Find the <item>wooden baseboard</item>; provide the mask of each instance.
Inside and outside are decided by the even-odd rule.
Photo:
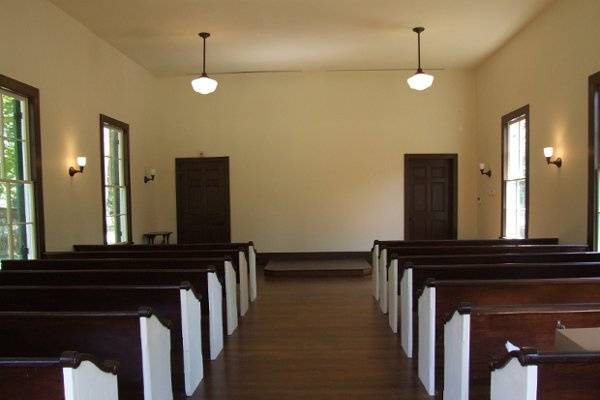
[[[366,251],[325,251],[321,252],[262,252],[257,255],[257,261],[259,265],[264,265],[271,260],[324,260],[347,259],[356,259],[358,258],[370,260],[370,252]]]

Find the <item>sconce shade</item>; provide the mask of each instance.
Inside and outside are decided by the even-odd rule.
[[[434,76],[425,73],[421,71],[417,71],[414,75],[407,79],[407,82],[410,88],[418,91],[422,91],[432,86],[434,80]]]
[[[217,81],[207,76],[201,76],[201,77],[194,79],[191,83],[193,90],[201,94],[206,95],[212,93],[217,89],[218,83]]]
[[[479,163],[479,168],[480,170],[484,170],[485,168],[485,164],[483,163]]]
[[[156,169],[153,168],[149,170],[149,174],[152,175],[156,175]]]
[[[87,163],[87,157],[83,156],[78,156],[76,159],[77,165],[80,167],[85,167]]]
[[[544,155],[547,158],[551,158],[553,155],[553,147],[546,147],[543,149]]]

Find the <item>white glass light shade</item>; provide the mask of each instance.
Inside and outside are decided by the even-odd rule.
[[[213,92],[217,89],[218,83],[217,81],[207,76],[201,76],[201,77],[194,79],[191,83],[193,90],[199,93],[204,95],[209,94]]]
[[[553,155],[553,147],[546,147],[542,150],[544,151],[544,156],[547,158],[551,158]]]
[[[149,170],[149,175],[153,176],[156,175],[156,169],[153,168]]]
[[[485,168],[485,164],[483,163],[479,163],[479,170],[484,170]]]
[[[78,166],[81,167],[85,167],[87,163],[87,158],[84,156],[77,156],[76,161]]]
[[[415,90],[422,91],[428,88],[432,85],[434,80],[434,76],[427,74],[423,72],[418,72],[406,80],[410,88]]]

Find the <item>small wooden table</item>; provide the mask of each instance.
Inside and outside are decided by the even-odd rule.
[[[173,233],[170,231],[158,231],[154,232],[148,232],[143,234],[143,236],[145,240],[148,244],[155,244],[155,239],[157,236],[161,236],[162,240],[161,244],[169,244],[170,236]]]
[[[600,327],[594,327],[592,328],[583,328],[561,329],[556,329],[555,340],[555,350],[561,352],[571,352],[600,351]]]

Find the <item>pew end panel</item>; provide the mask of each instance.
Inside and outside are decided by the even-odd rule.
[[[534,348],[524,348],[510,353],[499,359],[494,359],[490,362],[491,376],[491,400],[576,400],[591,400],[600,398],[600,387],[598,383],[598,372],[600,365],[600,352],[539,352]]]
[[[435,287],[428,287],[426,286],[418,301],[418,333],[419,337],[418,342],[418,375],[421,382],[430,396],[435,395],[435,373],[436,363],[435,354],[436,332],[435,310],[436,304],[435,300],[436,296],[436,291]]]
[[[117,373],[118,363],[110,360],[101,361],[90,355],[70,351],[62,352],[61,357],[50,357],[0,358],[0,393],[3,398],[11,399],[46,400],[118,400],[118,394]]]
[[[193,395],[196,389],[202,380],[204,371],[202,351],[201,301],[194,294],[191,288],[187,289],[180,289],[181,317],[181,329],[183,349],[183,360],[185,384],[185,392],[187,396]],[[177,334],[173,331],[172,334]]]
[[[257,256],[255,247],[253,243],[254,242],[250,242],[249,251],[249,261],[248,259],[249,264],[250,294],[250,299],[253,303],[257,298],[258,293],[257,282],[257,261],[256,263]]]
[[[249,290],[249,278],[248,263],[243,248],[238,251],[239,291],[239,306],[240,316],[245,316],[249,308],[250,295]]]
[[[398,330],[398,305],[399,301],[398,294],[398,281],[397,277],[398,273],[398,265],[397,260],[391,260],[388,272],[388,289],[387,287],[388,295],[388,319],[389,325],[393,333],[397,334]]]
[[[221,283],[214,272],[208,274],[208,296],[209,316],[210,320],[209,324],[210,346],[210,360],[216,360],[223,350],[224,344],[223,325],[224,327],[223,314],[223,297],[222,295],[223,291]]]
[[[380,255],[378,265],[378,288],[379,302],[380,308],[383,313],[387,313],[387,290],[386,292],[387,284],[387,248],[380,249]]]
[[[469,306],[462,306],[454,313],[444,327],[444,347],[445,351],[444,364],[444,373],[443,398],[446,400],[469,400],[469,387],[470,349],[469,345],[470,341],[470,328],[471,322]],[[435,391],[435,380],[432,380],[433,388]]]
[[[144,389],[144,400],[152,400],[173,399],[173,391],[171,377],[171,348],[170,329],[162,324],[155,315],[140,316],[140,325]]]
[[[232,264],[230,261],[225,261],[225,273],[226,309],[226,317],[227,315],[226,327],[227,335],[230,335],[234,333],[238,326],[237,294],[236,274]]]
[[[372,284],[373,296],[378,302],[379,298],[379,273],[378,275],[379,267],[378,269],[379,261],[379,245],[376,240],[376,242],[371,252],[371,268],[372,274],[371,273]]]
[[[412,358],[413,356],[414,343],[413,322],[413,268],[403,268],[399,274],[401,274],[400,287],[400,311],[400,321],[401,343],[404,351],[408,358]]]

